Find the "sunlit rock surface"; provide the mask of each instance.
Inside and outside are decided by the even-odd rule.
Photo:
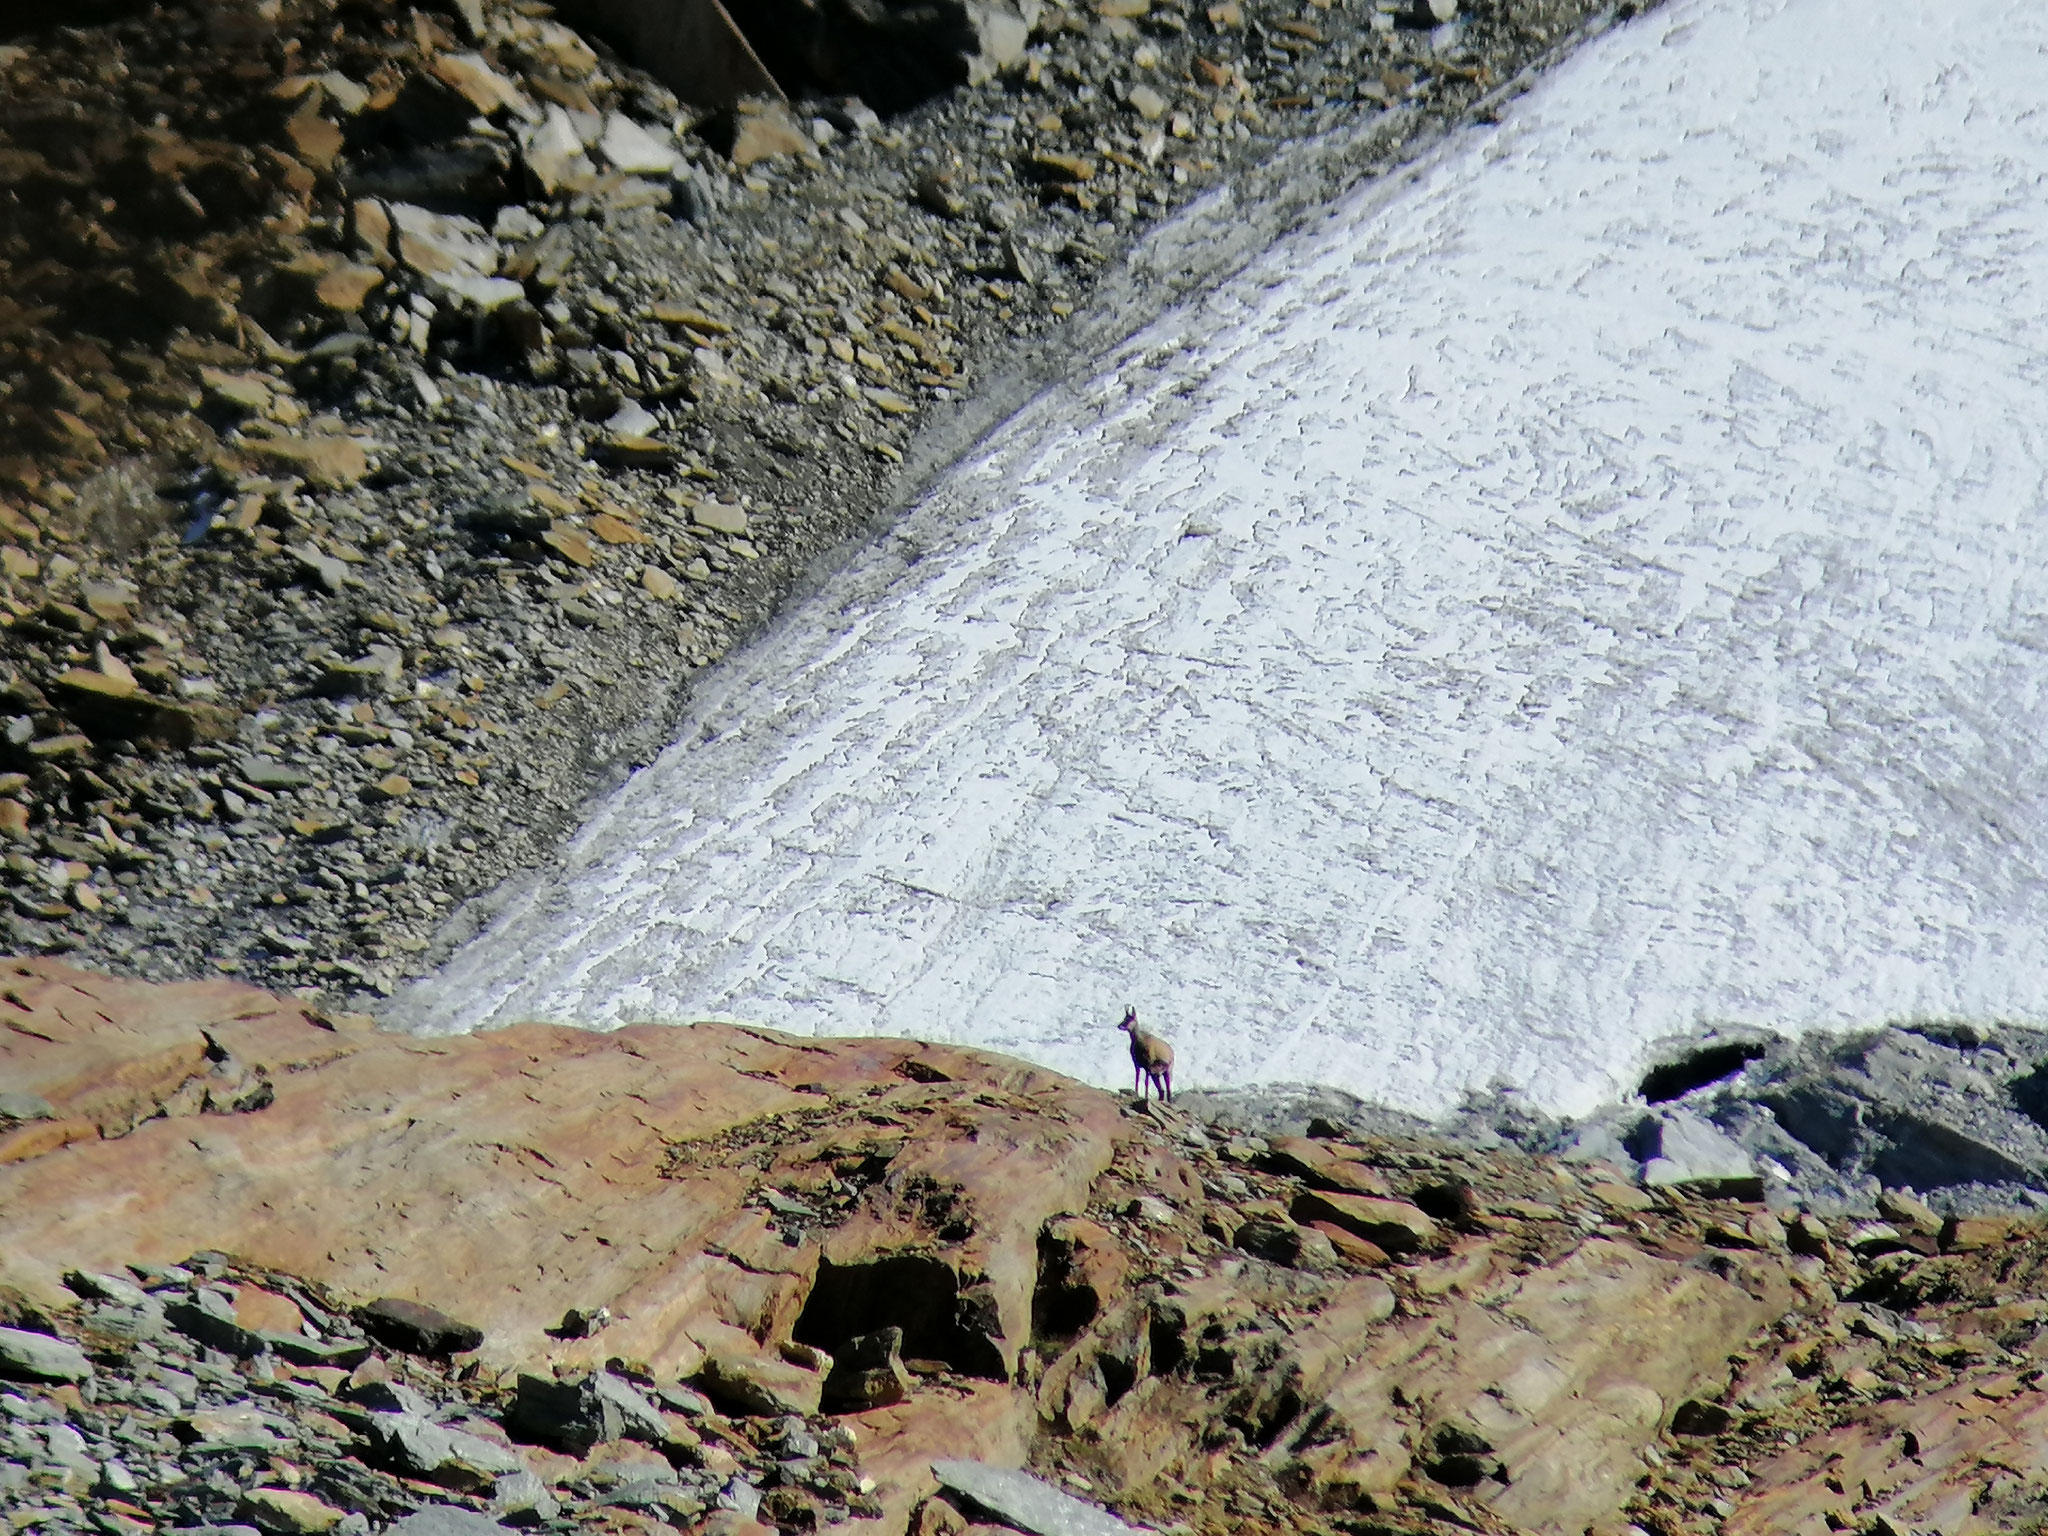
[[[2048,13],[1981,0],[1887,12],[1880,27],[1852,0],[1680,0],[1590,45],[1494,126],[1459,137],[1418,177],[1362,195],[1071,386],[1040,400],[896,530],[713,681],[683,742],[604,807],[565,864],[398,1010],[430,1033],[522,1020],[738,1017],[799,1031],[911,1034],[999,1047],[1105,1083],[1122,1077],[1121,1004],[1176,1043],[1178,1084],[1319,1080],[1425,1112],[1498,1077],[1550,1109],[1579,1110],[1628,1083],[1647,1040],[1704,1022],[1833,1027],[1924,1015],[2048,1017],[2042,698],[2048,675],[2048,285]]]

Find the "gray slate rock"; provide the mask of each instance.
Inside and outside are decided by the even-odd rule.
[[[47,1100],[37,1095],[20,1091],[0,1091],[0,1119],[24,1121],[55,1118],[55,1110]]]
[[[660,1444],[668,1434],[659,1409],[630,1384],[606,1371],[579,1380],[559,1381],[523,1373],[518,1379],[512,1421],[549,1443],[581,1455],[595,1445],[629,1437]]]
[[[86,1299],[107,1302],[128,1307],[140,1307],[154,1299],[138,1285],[125,1277],[109,1273],[89,1272],[74,1269],[66,1272],[63,1278],[65,1285],[76,1294]]]
[[[400,1519],[387,1528],[384,1536],[516,1536],[515,1532],[484,1515],[454,1506],[430,1505]]]
[[[0,1327],[0,1377],[44,1381],[78,1381],[94,1376],[94,1368],[82,1350],[67,1342],[46,1335]]]
[[[152,1341],[164,1336],[167,1331],[167,1319],[165,1307],[154,1298],[146,1297],[140,1305],[130,1306],[99,1304],[86,1308],[84,1315],[91,1330],[101,1334],[134,1342]]]
[[[241,1358],[252,1358],[263,1353],[269,1347],[257,1332],[245,1328],[203,1301],[181,1301],[165,1307],[165,1315],[172,1326],[204,1345]]]
[[[282,791],[305,787],[313,783],[312,775],[305,771],[279,762],[270,757],[253,757],[243,760],[242,775],[245,782],[268,791]]]
[[[560,1504],[544,1481],[530,1470],[500,1476],[493,1488],[491,1514],[498,1518],[515,1520],[522,1524],[554,1520],[560,1512]]]
[[[617,1411],[624,1437],[660,1444],[666,1441],[668,1432],[660,1410],[631,1383],[609,1372],[599,1372],[591,1378],[591,1384],[598,1398]]]
[[[1138,1536],[1135,1529],[1103,1510],[1071,1496],[1029,1473],[966,1460],[935,1460],[932,1470],[942,1486],[964,1497],[1003,1522],[1035,1536]]]
[[[1642,1181],[1649,1187],[1683,1187],[1753,1199],[1761,1193],[1759,1172],[1753,1160],[1738,1142],[1707,1121],[1684,1109],[1669,1109],[1645,1119],[1631,1148],[1643,1160]]]
[[[432,1417],[434,1406],[425,1396],[414,1389],[398,1382],[371,1382],[344,1388],[340,1395],[346,1400],[376,1412],[407,1414],[423,1419]]]
[[[492,1485],[497,1477],[527,1470],[520,1456],[481,1437],[433,1423],[416,1415],[395,1413],[371,1413],[366,1435],[378,1459],[409,1473],[453,1487],[479,1489]]]

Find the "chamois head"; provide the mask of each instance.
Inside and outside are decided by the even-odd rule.
[[[1127,1005],[1125,1016],[1116,1028],[1135,1035],[1136,1029],[1137,1014],[1134,1007]]]

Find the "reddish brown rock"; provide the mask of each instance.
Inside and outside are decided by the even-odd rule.
[[[301,476],[314,486],[329,490],[345,489],[358,483],[370,472],[367,451],[359,440],[338,434],[305,438],[295,437],[257,438],[244,445],[243,451],[265,465]]]
[[[1299,1223],[1329,1222],[1391,1253],[1407,1253],[1436,1242],[1437,1225],[1425,1212],[1405,1202],[1332,1192],[1305,1192],[1296,1199],[1290,1214]]]
[[[874,1536],[902,1536],[915,1509],[943,1535],[959,1522],[931,1503],[933,1459],[961,1458],[1070,1474],[1137,1525],[1211,1535],[1345,1530],[1362,1514],[1400,1531],[1454,1525],[1543,1536],[1655,1528],[1668,1510],[1711,1506],[1731,1536],[1827,1529],[1991,1531],[2048,1472],[2048,1395],[2026,1365],[2048,1304],[2026,1293],[2048,1247],[2035,1225],[1945,1226],[1949,1250],[1859,1258],[1814,1217],[1792,1225],[1731,1201],[1653,1199],[1599,1236],[1585,1232],[1572,1174],[1518,1153],[1490,1162],[1418,1137],[1283,1148],[1272,1159],[1182,1136],[1183,1124],[1018,1062],[912,1041],[796,1039],[738,1026],[636,1027],[606,1036],[537,1025],[442,1041],[337,1029],[265,995],[222,983],[153,989],[38,962],[0,962],[0,1079],[21,1093],[0,1152],[0,1317],[68,1316],[64,1270],[102,1274],[213,1249],[229,1254],[234,1320],[181,1301],[177,1326],[206,1325],[253,1356],[328,1311],[441,1327],[417,1302],[480,1330],[425,1346],[442,1355],[476,1342],[474,1380],[573,1393],[613,1357],[640,1382],[692,1378],[732,1414],[812,1411],[831,1378],[882,1511]],[[644,1408],[643,1444],[520,1449],[546,1483],[682,1455],[726,1473],[757,1452],[754,1427]],[[1438,1225],[1414,1205],[1317,1183],[1380,1167],[1421,1189],[1470,1188],[1472,1215]],[[333,1392],[438,1369],[421,1361],[332,1352],[291,1370]],[[1293,1209],[1303,1263],[1278,1266],[1227,1246],[1248,1222],[1285,1226]],[[1836,1299],[1881,1276],[1891,1300],[1876,1308]],[[771,1510],[785,1524],[815,1512],[794,1489]],[[595,1331],[560,1323],[606,1311]]]
[[[1343,1145],[1302,1137],[1279,1137],[1271,1143],[1270,1159],[1276,1168],[1301,1178],[1317,1189],[1379,1197],[1388,1196],[1393,1192],[1380,1171],[1343,1155]]]
[[[0,1280],[56,1300],[65,1268],[107,1269],[215,1248],[367,1298],[394,1294],[448,1310],[485,1331],[485,1359],[589,1364],[619,1353],[678,1373],[697,1369],[706,1347],[788,1338],[813,1290],[821,1256],[837,1269],[839,1320],[857,1334],[860,1309],[900,1304],[886,1292],[860,1292],[869,1265],[903,1246],[936,1253],[919,1273],[952,1298],[962,1364],[1006,1376],[1028,1336],[1038,1232],[1050,1216],[1085,1205],[1090,1182],[1107,1165],[1118,1119],[1114,1100],[1013,1061],[896,1041],[804,1042],[731,1026],[641,1027],[607,1035],[533,1026],[450,1040],[335,1033],[261,993],[221,983],[159,989],[97,978],[50,962],[13,963],[5,996],[17,1027],[0,1037],[0,1071],[68,1119],[85,1119],[110,1137],[0,1168],[0,1202],[11,1214]],[[785,1244],[759,1201],[764,1169],[726,1144],[809,1125],[819,1140],[788,1149],[798,1170],[875,1143],[873,1117],[890,1113],[921,1126],[916,1141],[900,1140],[877,1189],[820,1242]],[[271,1080],[276,1101],[264,1110],[188,1122],[147,1120],[215,1069],[210,1047]],[[548,1336],[567,1309],[602,1306],[615,1320],[595,1341]],[[950,1082],[924,1085],[895,1074],[910,1055],[943,1060]]]

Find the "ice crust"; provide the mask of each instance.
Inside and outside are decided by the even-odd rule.
[[[537,1018],[596,1025],[727,1016],[800,1032],[914,1035],[997,1046],[1098,1082],[1128,1084],[1120,1006],[1174,1041],[1182,1085],[1318,1080],[1424,1114],[1499,1079],[1551,1110],[1577,1113],[1630,1084],[1649,1040],[1705,1023],[1837,1028],[1932,1015],[2048,1022],[2048,720],[2048,9],[1982,0],[1872,10],[1856,0],[1677,0],[1585,47],[1491,127],[1465,131],[1400,188],[1371,187],[1013,421],[887,536],[710,679],[681,742],[612,797],[546,880],[397,1007],[408,1026],[436,1033]]]

